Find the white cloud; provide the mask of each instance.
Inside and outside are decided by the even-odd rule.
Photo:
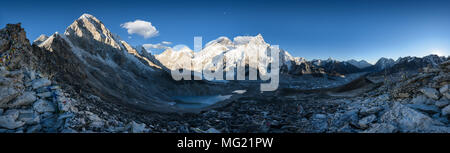
[[[147,50],[153,50],[158,49],[156,50],[161,50],[169,48],[169,47],[164,45],[160,43],[156,43],[158,44],[143,44],[142,46]]]
[[[137,34],[143,36],[144,38],[148,38],[152,37],[157,36],[159,32],[151,23],[151,22],[140,20],[136,20],[133,22],[128,22],[121,24],[121,27],[127,29],[128,34]]]
[[[173,43],[172,42],[164,41],[160,42],[165,45],[169,45]]]

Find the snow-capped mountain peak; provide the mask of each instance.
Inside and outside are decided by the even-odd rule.
[[[40,44],[49,38],[47,35],[42,34],[32,42],[34,43],[32,44],[39,45]]]
[[[209,42],[205,45],[205,48],[212,45],[217,44],[223,45],[226,46],[232,46],[233,44],[233,43],[228,37],[222,36],[218,38]]]
[[[70,38],[79,39],[92,39],[110,46],[117,49],[121,49],[120,40],[120,38],[116,35],[110,32],[102,22],[95,17],[89,14],[83,14],[69,26],[67,28],[64,34],[65,35]]]
[[[96,19],[93,15],[85,13],[83,14],[79,17],[79,19],[84,18],[95,18]]]
[[[252,43],[259,44],[266,44],[266,41],[265,43],[264,39],[261,34],[256,35],[258,36],[238,36],[233,39],[233,43],[236,45],[244,45]]]
[[[364,60],[357,61],[357,60],[352,59],[347,61],[346,62],[351,64],[361,69],[364,68],[371,66],[373,65]]]
[[[392,66],[397,62],[393,60],[394,59],[388,58],[383,57],[381,58],[377,61],[375,65],[377,68],[377,69],[381,70]]]

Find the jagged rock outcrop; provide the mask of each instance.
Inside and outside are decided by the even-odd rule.
[[[31,46],[28,39],[26,38],[26,34],[20,23],[16,24],[7,24],[6,27],[0,30],[0,63],[8,69],[17,69],[26,66],[34,67],[37,60],[37,58],[32,54],[31,50]]]

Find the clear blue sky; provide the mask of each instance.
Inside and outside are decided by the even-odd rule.
[[[175,44],[185,44],[193,48],[193,36],[203,36],[204,44],[220,36],[234,37],[241,35],[256,35],[260,32],[269,44],[277,44],[295,56],[300,56],[309,59],[332,57],[339,60],[356,59],[364,59],[374,63],[379,57],[390,57],[395,59],[401,56],[423,56],[434,51],[444,55],[449,55],[450,49],[450,1],[411,0],[399,1],[368,0],[350,1],[343,0],[323,1],[315,1],[247,0],[173,1],[167,0],[135,1],[131,0],[123,1],[68,0],[58,1],[45,1],[10,0],[2,2],[0,12],[0,23],[2,28],[7,23],[22,22],[30,41],[42,34],[50,35],[56,31],[63,32],[67,26],[84,13],[92,14],[101,20],[112,32],[117,34],[133,45],[169,41]],[[146,39],[134,34],[130,40],[126,29],[121,28],[120,24],[138,19],[151,22],[159,32],[159,36]]]

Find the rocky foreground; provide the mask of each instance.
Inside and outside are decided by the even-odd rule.
[[[0,132],[69,132],[149,132],[214,133],[261,132],[277,133],[296,132],[330,133],[339,132],[383,133],[406,132],[446,132],[450,132],[450,125],[448,119],[450,112],[449,98],[450,94],[448,82],[450,78],[450,60],[441,64],[439,68],[429,69],[393,84],[387,83],[374,90],[355,97],[337,97],[316,93],[300,93],[285,95],[278,93],[265,94],[259,98],[253,94],[245,95],[223,107],[197,113],[179,114],[171,114],[149,113],[133,111],[120,111],[121,107],[114,108],[108,107],[95,107],[100,104],[97,96],[92,96],[87,100],[76,100],[83,99],[64,92],[59,85],[33,71],[22,70],[8,71],[2,65],[0,73],[0,100]]]

